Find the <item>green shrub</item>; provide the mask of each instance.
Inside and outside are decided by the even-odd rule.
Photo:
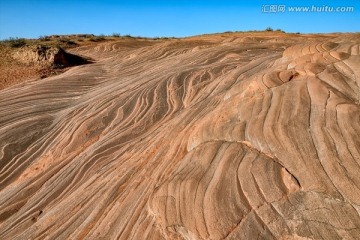
[[[77,43],[67,38],[64,38],[59,40],[61,43],[68,45],[73,46],[79,45]]]
[[[48,36],[40,36],[39,39],[41,41],[49,41],[52,39]]]
[[[14,38],[10,37],[8,40],[4,40],[4,43],[11,47],[16,48],[18,48],[26,45],[26,40],[23,38]]]
[[[264,30],[267,31],[273,31],[273,28],[269,27],[268,27]]]
[[[119,33],[113,33],[112,36],[115,37],[121,37],[121,34]]]
[[[105,37],[106,36],[102,34],[98,36],[94,36],[90,38],[90,41],[97,42],[106,40]]]

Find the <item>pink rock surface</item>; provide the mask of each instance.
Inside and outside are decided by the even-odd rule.
[[[235,34],[205,36],[156,42],[144,40],[109,42],[73,49],[72,53],[88,56],[97,61],[92,64],[75,67],[60,75],[0,90],[0,239],[360,239],[360,34],[297,35],[274,33],[240,33]]]

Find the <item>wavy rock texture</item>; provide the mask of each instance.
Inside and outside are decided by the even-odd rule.
[[[72,50],[73,53],[91,57],[96,63],[73,68],[61,75],[4,89],[0,94],[0,239],[360,239],[360,35],[290,35],[269,33],[202,36],[187,39],[160,41],[135,40],[101,43],[94,47],[82,47]]]

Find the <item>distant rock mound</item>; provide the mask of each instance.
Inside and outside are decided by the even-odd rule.
[[[65,50],[59,47],[52,47],[40,45],[35,45],[33,46],[27,46],[23,47],[18,50],[13,54],[13,58],[23,63],[31,65],[51,66],[55,68],[62,68],[80,65],[86,64],[91,62],[90,60],[83,57],[66,52]]]

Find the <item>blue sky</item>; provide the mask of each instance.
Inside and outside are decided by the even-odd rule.
[[[60,34],[90,33],[97,34],[109,34],[116,33],[150,37],[161,36],[174,36],[178,37],[217,32],[232,31],[262,30],[268,27],[283,29],[287,32],[317,33],[338,32],[360,32],[360,1],[348,0],[306,0],[302,1],[288,0],[255,0],[251,1],[231,0],[213,1],[187,0],[179,1],[169,0],[145,1],[141,0],[135,1],[126,0],[122,1],[116,0],[65,0],[61,1],[49,0],[0,0],[0,39],[5,39],[11,37],[17,37],[36,38],[43,35]],[[354,7],[354,11],[345,13],[325,12],[289,12],[287,7],[300,6],[314,6],[349,6]],[[279,5],[286,5],[286,12],[268,13],[262,12],[262,6]]]

